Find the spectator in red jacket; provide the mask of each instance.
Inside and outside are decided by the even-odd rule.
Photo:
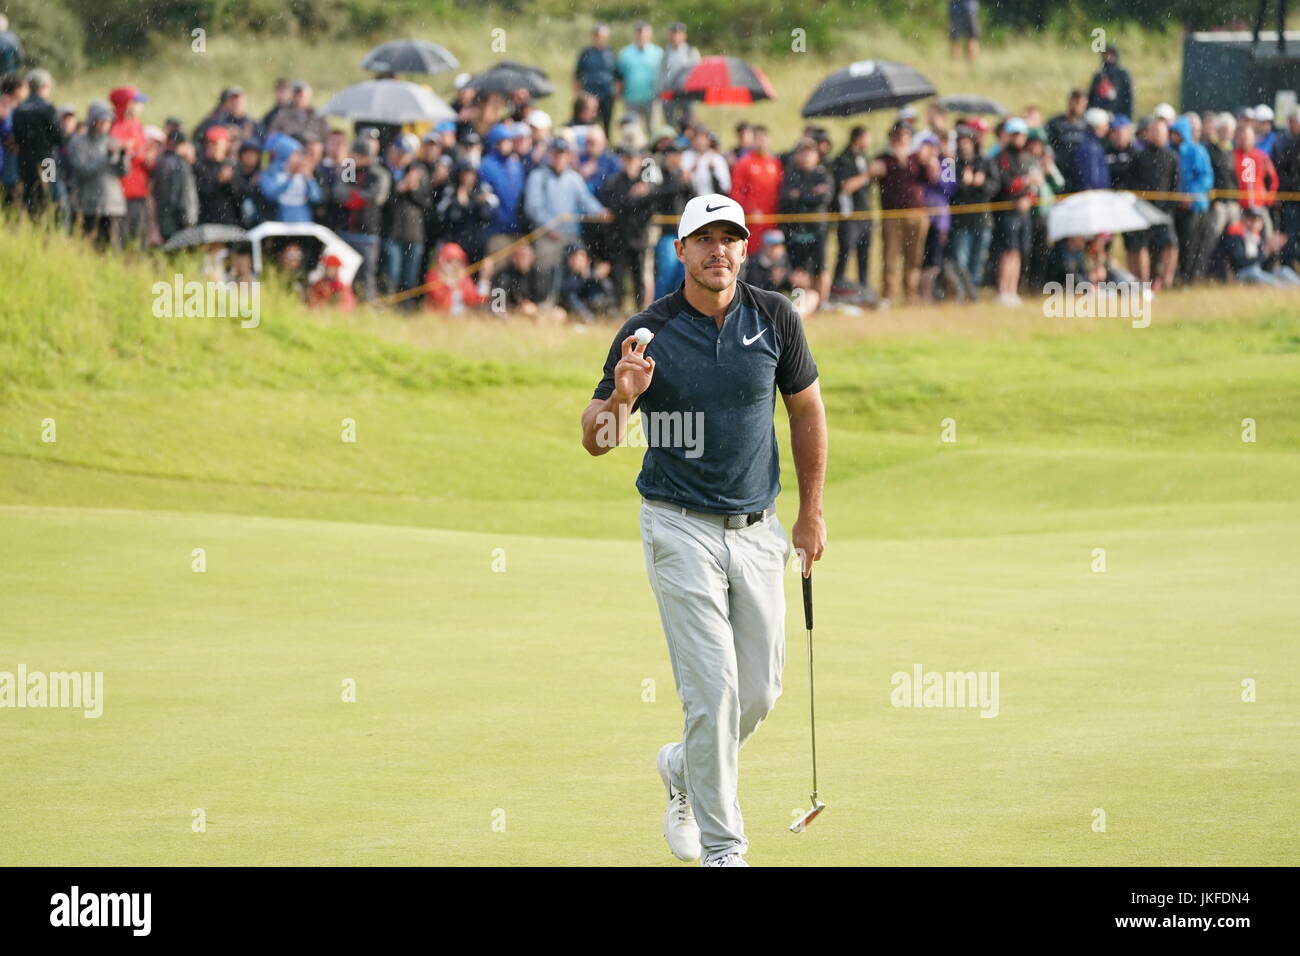
[[[148,99],[134,86],[123,86],[114,89],[108,94],[116,117],[108,135],[125,143],[129,160],[128,174],[121,179],[127,210],[124,225],[124,241],[128,245],[136,241],[147,244],[149,231],[148,202],[152,169],[147,156],[147,146],[140,118],[143,103]]]
[[[330,254],[323,257],[322,261],[323,275],[309,286],[307,297],[308,307],[334,306],[344,311],[352,309],[355,304],[355,298],[350,285],[342,281],[338,273],[343,261],[336,255]]]
[[[1279,176],[1269,155],[1256,147],[1256,136],[1254,128],[1248,123],[1241,123],[1237,129],[1234,142],[1235,148],[1233,158],[1237,181],[1237,188],[1242,192],[1238,202],[1242,208],[1271,206],[1279,187]]]
[[[461,315],[469,308],[481,306],[487,301],[487,290],[479,286],[467,271],[468,257],[463,248],[456,243],[446,242],[440,249],[435,266],[429,270],[426,276],[426,301],[428,309],[453,315]]]
[[[732,186],[730,196],[741,205],[747,216],[760,213],[775,214],[779,206],[780,190],[783,178],[783,167],[780,159],[769,151],[768,129],[764,126],[755,126],[752,131],[754,147],[737,161],[732,170]],[[763,229],[752,229],[749,241],[748,255],[755,255],[761,248]]]

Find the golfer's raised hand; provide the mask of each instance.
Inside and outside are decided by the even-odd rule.
[[[631,402],[636,400],[650,386],[655,366],[654,359],[644,354],[645,346],[640,345],[634,335],[630,335],[622,342],[622,355],[614,370],[615,394]]]

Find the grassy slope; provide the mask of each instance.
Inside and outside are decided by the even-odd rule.
[[[612,333],[390,318],[319,318],[271,296],[257,330],[230,322],[152,318],[148,270],[105,264],[57,241],[44,250],[0,234],[0,257],[26,280],[0,297],[0,587],[5,597],[1,668],[105,670],[108,704],[97,722],[66,711],[6,711],[6,773],[0,789],[0,858],[5,862],[670,863],[657,834],[660,797],[647,761],[681,721],[635,537],[634,451],[593,462],[578,449],[576,423]],[[1209,292],[1159,298],[1152,328],[972,308],[817,321],[809,328],[831,408],[833,465],[827,497],[833,548],[818,572],[820,742],[830,814],[798,842],[780,831],[807,792],[802,640],[793,603],[785,698],[743,756],[754,863],[1294,863],[1300,848],[1290,811],[1298,717],[1294,628],[1300,326],[1290,297]],[[913,665],[1001,672],[1002,716],[890,708],[889,676]],[[575,834],[570,808],[576,785],[597,814]],[[1259,704],[1237,701],[1244,677],[1260,681]],[[341,679],[358,680],[358,704],[337,703]],[[358,419],[359,443],[338,441],[342,417]],[[1260,442],[1240,442],[1239,421],[1257,419]],[[209,812],[208,834],[189,832],[192,808]],[[938,441],[942,418],[958,420],[957,444]],[[58,444],[38,441],[45,416],[58,420]],[[207,548],[207,574],[189,572],[192,548]],[[1107,548],[1108,572],[1088,570],[1095,547]],[[1089,831],[1094,807],[1109,815],[1106,835]],[[504,548],[508,571],[492,573],[493,548]],[[641,702],[643,679],[657,681],[657,701]],[[507,811],[506,833],[490,830],[495,808]]]

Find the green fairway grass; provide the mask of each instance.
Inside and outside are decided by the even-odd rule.
[[[0,671],[103,671],[104,711],[96,720],[69,709],[0,709],[0,864],[674,864],[661,835],[663,799],[654,753],[681,733],[681,714],[637,535],[636,448],[592,460],[580,447],[578,426],[616,325],[578,331],[513,322],[309,314],[269,292],[256,330],[230,320],[153,318],[149,288],[157,267],[96,259],[72,244],[3,233],[0,258],[26,280],[0,298]],[[785,830],[810,791],[804,639],[796,573],[788,577],[786,693],[742,756],[742,800],[754,864],[1295,864],[1300,857],[1296,818],[1300,591],[1300,321],[1296,297],[1231,289],[1160,295],[1147,330],[1122,320],[1046,319],[1036,307],[901,309],[879,316],[819,315],[807,324],[830,416],[829,551],[816,569],[819,773],[826,813],[802,836]],[[999,673],[999,712],[891,706],[892,674],[924,670]],[[798,508],[783,410],[778,406],[787,528]],[[1256,421],[1257,442],[1240,440],[1244,418]],[[355,420],[357,442],[341,441],[343,419]],[[56,423],[57,443],[40,441],[46,418]],[[206,571],[191,571],[193,549],[204,548]],[[956,442],[940,440],[944,419],[955,421]],[[191,830],[193,810],[205,811],[206,833]]]

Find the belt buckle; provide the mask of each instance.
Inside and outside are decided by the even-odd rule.
[[[764,511],[750,513],[739,515],[727,515],[725,521],[725,527],[728,529],[741,529],[749,527],[765,518],[766,512]]]

